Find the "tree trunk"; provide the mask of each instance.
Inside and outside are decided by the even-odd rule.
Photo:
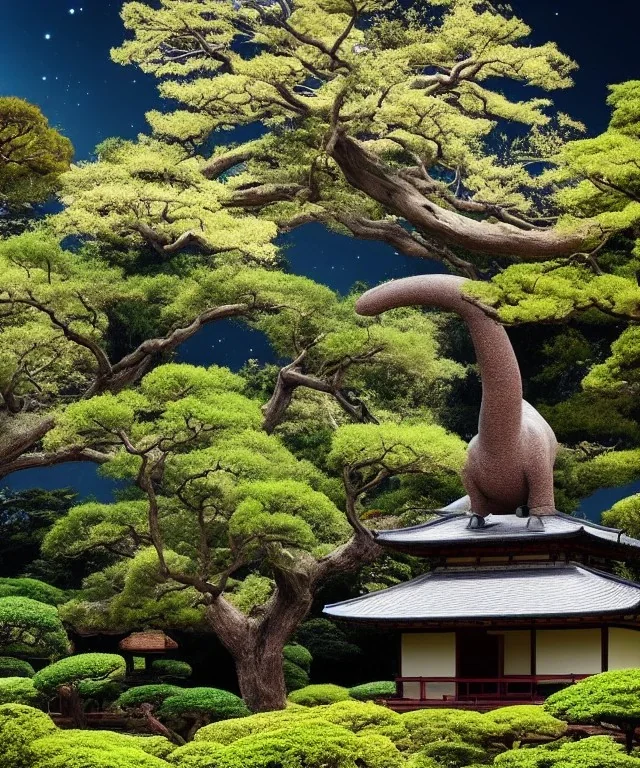
[[[236,669],[241,696],[251,711],[258,712],[283,709],[286,705],[287,692],[284,679],[283,664],[283,653],[284,643],[278,638],[266,638],[261,649],[248,648],[246,653],[235,659]]]
[[[82,729],[86,726],[86,719],[82,700],[77,689],[74,685],[65,685],[60,687],[58,692],[60,700],[61,713],[63,717],[69,717],[72,721],[74,727]]]

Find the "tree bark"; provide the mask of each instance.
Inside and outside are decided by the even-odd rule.
[[[505,222],[492,223],[488,221],[475,219],[451,209],[442,207],[421,192],[413,183],[382,164],[380,160],[365,149],[360,143],[341,133],[332,145],[331,154],[350,184],[381,204],[390,212],[402,217],[419,231],[449,245],[459,246],[473,252],[486,253],[496,256],[519,257],[526,260],[545,260],[583,250],[591,234],[588,230],[582,229],[564,232],[552,228],[544,229],[538,228],[526,230]]]

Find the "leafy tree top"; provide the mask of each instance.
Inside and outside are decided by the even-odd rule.
[[[41,110],[36,106],[16,97],[2,96],[0,100],[0,145],[2,149],[0,156],[0,204],[18,205],[44,202],[56,188],[60,174],[67,170],[73,156],[73,147],[70,141],[51,126]]]
[[[34,684],[38,690],[49,695],[54,695],[61,686],[73,686],[81,688],[84,683],[118,680],[124,676],[125,670],[125,660],[120,656],[115,654],[93,653],[84,653],[61,659],[37,672],[33,679]]]

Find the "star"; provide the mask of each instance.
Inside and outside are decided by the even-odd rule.
[[[42,76],[42,80],[45,81],[47,80],[47,76]]]
[[[50,33],[46,33],[44,36],[45,40],[49,40],[51,39],[51,35]]]
[[[70,8],[69,10],[69,14],[72,15],[76,14],[75,13],[75,9],[74,8]]]

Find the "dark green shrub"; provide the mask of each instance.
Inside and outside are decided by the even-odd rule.
[[[197,729],[211,722],[233,718],[242,718],[251,714],[241,698],[229,692],[214,688],[199,687],[199,688],[184,689],[177,693],[166,698],[158,708],[157,715],[160,719],[171,724],[172,728],[181,732],[189,741]]]
[[[11,704],[11,703],[35,706],[42,702],[42,696],[39,691],[35,688],[33,682],[30,678],[18,677],[7,677],[5,678],[0,678],[0,704]]]
[[[180,660],[162,659],[152,661],[151,670],[154,675],[158,677],[163,677],[185,679],[191,678],[192,672],[192,668],[188,663]]]
[[[312,655],[307,648],[299,644],[289,644],[284,647],[283,652],[283,656],[285,660],[296,665],[309,673],[311,665],[313,659]]]
[[[5,597],[0,599],[0,651],[7,654],[55,657],[67,653],[69,649],[69,641],[61,621],[56,607],[24,597]]]
[[[288,693],[308,686],[310,681],[308,673],[303,668],[292,662],[285,659],[283,663],[283,670],[286,689]]]
[[[472,762],[483,761],[487,758],[487,753],[483,748],[460,741],[446,739],[434,741],[424,747],[419,754],[423,755],[436,761],[438,765],[448,768],[461,768],[468,765]]]
[[[38,710],[28,706],[12,704],[0,705],[0,768],[34,768],[34,756],[32,750],[32,746],[35,740],[48,735],[56,731],[56,727],[49,716]]]
[[[25,597],[49,605],[56,606],[64,602],[67,598],[64,591],[58,588],[36,579],[24,578],[9,578],[5,577],[0,579],[0,598],[11,597]]]
[[[526,738],[543,737],[559,738],[567,730],[567,724],[549,714],[540,705],[514,705],[493,710],[486,713],[484,717],[496,723],[509,729],[505,736],[505,741],[510,747],[515,742]]]
[[[347,700],[350,698],[348,689],[343,687],[331,684],[321,684],[317,685],[310,685],[298,690],[292,692],[288,697],[290,702],[310,707],[334,703],[340,701]]]
[[[0,657],[0,678],[9,677],[16,677],[33,678],[35,671],[31,664],[24,660],[12,657]]]
[[[627,752],[632,750],[635,729],[640,725],[640,669],[627,669],[606,672],[586,678],[550,696],[545,703],[545,710],[553,716],[571,723],[611,724],[619,728],[625,735]]]
[[[344,631],[328,619],[316,618],[303,623],[296,633],[295,640],[309,650],[314,660],[321,662],[335,662],[345,664],[349,663],[361,654],[361,649],[349,641]]]
[[[114,703],[114,708],[125,709],[134,709],[139,707],[143,704],[149,704],[155,707],[161,704],[164,700],[170,696],[181,693],[183,689],[177,686],[166,684],[152,684],[133,687],[122,693]]]
[[[533,748],[519,749],[509,751],[497,756],[494,762],[495,768],[640,768],[640,758],[626,754],[622,745],[615,743],[610,737],[602,736],[597,736],[584,739],[580,741],[548,745]]]
[[[396,684],[392,681],[379,681],[362,684],[349,689],[349,693],[351,697],[357,700],[364,701],[379,698],[388,698],[396,694]]]

